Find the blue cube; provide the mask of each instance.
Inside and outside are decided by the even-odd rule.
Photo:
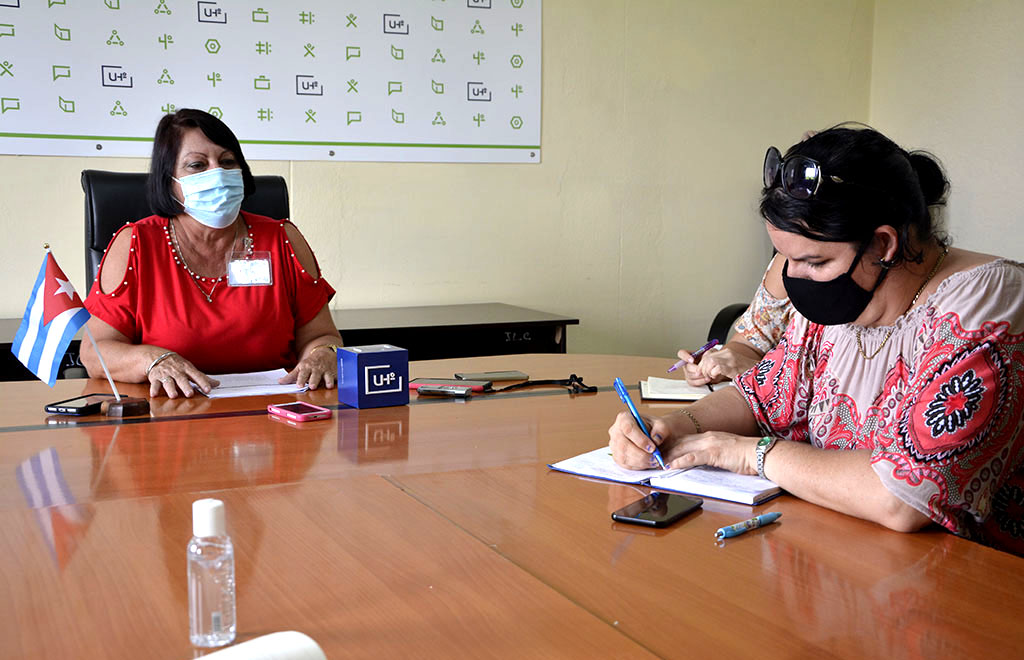
[[[387,344],[345,347],[338,349],[338,401],[354,408],[369,408],[406,405],[409,401],[408,378],[408,350]]]

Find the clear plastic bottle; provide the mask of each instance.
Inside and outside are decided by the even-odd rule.
[[[226,533],[224,505],[222,501],[214,499],[204,499],[193,502],[193,536],[188,545],[187,552],[190,628],[190,640],[194,646],[210,648],[230,644],[236,637],[234,559],[232,542]]]

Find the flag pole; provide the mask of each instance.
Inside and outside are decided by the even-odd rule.
[[[92,334],[87,325],[84,326],[85,332],[92,344],[105,374],[116,398],[116,401],[120,402],[122,398],[118,391],[99,349]]]
[[[85,332],[92,344],[106,376],[115,396],[116,401],[120,402],[122,398],[108,369],[96,342],[87,324],[84,327]],[[44,248],[47,253],[51,252],[49,243],[44,243]]]

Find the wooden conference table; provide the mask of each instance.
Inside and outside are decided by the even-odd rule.
[[[339,409],[331,420],[295,426],[271,420],[264,412],[269,398],[153,401],[153,418],[122,423],[98,417],[67,425],[47,423],[43,403],[105,388],[100,381],[60,381],[54,390],[35,382],[0,385],[0,658],[188,658],[200,655],[188,643],[185,547],[190,535],[190,503],[211,495],[225,500],[236,553],[239,641],[278,630],[299,629],[320,642],[329,657],[510,657],[845,658],[1018,657],[1024,641],[1024,560],[937,531],[900,534],[784,496],[755,511],[781,510],[782,522],[716,545],[713,530],[754,514],[753,508],[706,499],[704,509],[665,531],[612,524],[608,513],[641,495],[632,488],[550,472],[545,464],[600,446],[621,404],[609,385],[616,374],[629,383],[664,370],[671,359],[564,354],[507,356],[412,363],[412,376],[444,376],[463,370],[521,369],[535,378],[564,378],[575,372],[602,391],[578,396],[551,389],[477,397],[467,402],[438,400],[376,410]],[[333,390],[299,395],[321,405],[337,400]],[[24,480],[28,466],[38,479]]]

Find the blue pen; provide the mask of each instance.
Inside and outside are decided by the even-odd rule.
[[[744,521],[718,529],[715,534],[715,539],[721,539],[733,537],[740,535],[750,530],[773,523],[782,515],[779,511],[762,514],[748,520]]]
[[[623,403],[626,405],[631,414],[645,436],[652,440],[650,434],[629,395],[624,384],[620,378],[616,377],[613,382],[614,387]],[[660,451],[655,444],[653,455],[661,469],[667,469]]]

